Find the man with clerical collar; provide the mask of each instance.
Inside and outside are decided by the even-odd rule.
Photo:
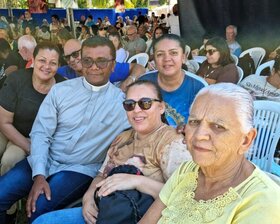
[[[69,39],[65,44],[63,48],[64,54],[64,58],[67,63],[67,65],[62,66],[58,68],[57,73],[62,76],[68,79],[72,79],[84,75],[82,74],[88,70],[83,69],[81,58],[81,51],[82,45],[80,41],[76,39]],[[122,82],[121,87],[124,91],[127,85],[128,85],[146,72],[145,68],[143,66],[136,63],[132,63],[122,62],[124,63],[114,62],[114,68],[110,74],[109,81],[113,83]]]
[[[31,153],[28,158],[20,162],[4,176],[0,177],[0,186],[9,186],[0,189],[0,223],[5,223],[5,213],[13,203],[29,194],[26,206],[27,213],[30,223],[43,213],[62,208],[83,196],[99,169],[105,157],[107,148],[118,135],[129,126],[125,112],[122,106],[124,95],[122,91],[109,82],[109,77],[114,68],[116,52],[112,43],[109,39],[101,37],[93,37],[84,41],[81,50],[81,62],[83,66],[83,76],[63,82],[53,86],[40,108],[31,132]]]

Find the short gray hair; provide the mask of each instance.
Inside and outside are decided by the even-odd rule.
[[[226,98],[233,101],[235,105],[235,110],[237,118],[241,124],[241,128],[242,132],[247,133],[253,128],[253,116],[254,112],[253,103],[253,99],[249,92],[243,88],[235,84],[229,83],[219,83],[217,84],[210,85],[206,87],[205,87],[198,92],[190,109],[191,110],[194,103],[197,99],[198,97],[202,95],[209,94],[214,95],[214,97],[221,97]],[[228,105],[224,105],[225,107]]]
[[[33,52],[37,44],[37,43],[34,37],[30,35],[25,35],[21,36],[18,40],[18,49],[20,49],[24,47]]]
[[[229,28],[233,29],[233,30],[236,36],[237,34],[237,27],[233,25],[230,25],[225,28],[227,29]]]

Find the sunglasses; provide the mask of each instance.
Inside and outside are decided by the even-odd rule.
[[[139,107],[143,110],[149,110],[151,107],[154,101],[155,102],[161,102],[161,100],[149,98],[142,98],[138,101],[132,100],[133,99],[128,99],[123,102],[123,106],[126,111],[133,111],[135,109],[136,103],[137,103]]]
[[[69,61],[71,56],[73,58],[75,59],[79,57],[81,49],[80,50],[72,52],[72,53],[68,55],[64,55],[64,57],[65,61]]]
[[[100,31],[104,30],[108,30],[108,27],[102,27],[104,28],[99,28]]]
[[[87,68],[91,68],[93,65],[94,63],[99,69],[103,69],[107,68],[109,62],[116,60],[114,59],[98,59],[94,61],[92,58],[86,57],[84,58],[82,58],[81,62],[83,67]]]
[[[214,53],[218,51],[217,49],[208,49],[210,50],[205,50],[205,54],[207,54],[207,52],[210,56],[214,54]]]

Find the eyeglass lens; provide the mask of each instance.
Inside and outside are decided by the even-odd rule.
[[[64,57],[66,61],[69,61],[70,59],[70,57],[77,58],[79,55],[80,50],[76,51],[75,51],[68,55],[65,55]]]
[[[215,49],[208,49],[210,50],[205,50],[205,54],[209,53],[207,54],[212,55],[216,52],[218,51]]]
[[[111,60],[105,59],[100,59],[95,61],[91,58],[82,58],[82,65],[87,68],[89,68],[93,66],[94,63],[99,69],[103,69],[107,67],[109,62],[115,60],[113,59],[109,59]]]
[[[146,98],[142,98],[138,101],[135,101],[131,99],[126,100],[123,102],[123,106],[126,111],[131,111],[135,109],[136,103],[137,103],[139,107],[143,110],[149,110],[151,108],[153,101],[160,102],[161,102],[161,101],[157,99]]]

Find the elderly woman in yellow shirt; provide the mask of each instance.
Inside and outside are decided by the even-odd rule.
[[[246,159],[244,155],[251,145],[256,135],[256,131],[253,127],[253,99],[247,91],[236,85],[228,83],[207,86],[198,93],[192,106],[188,122],[185,128],[185,140],[194,161],[184,163],[177,169],[160,192],[159,198],[155,201],[146,214],[141,220],[139,224],[148,223],[174,223],[178,224],[183,223],[193,224],[212,223],[218,224],[279,223],[280,217],[280,187],[275,183],[263,172],[257,167]]]

